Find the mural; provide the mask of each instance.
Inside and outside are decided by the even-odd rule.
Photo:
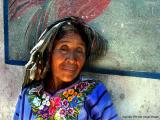
[[[4,14],[5,47],[5,59],[8,64],[24,65],[29,58],[29,52],[36,43],[38,38],[47,25],[51,24],[54,21],[65,16],[70,16],[72,15],[80,17],[86,21],[106,38],[109,44],[108,52],[105,57],[102,58],[94,64],[94,67],[86,69],[88,71],[104,73],[136,76],[143,77],[160,78],[160,26],[159,22],[160,18],[160,1],[140,0],[130,0],[126,1],[122,0],[103,0],[99,1],[95,0],[8,0],[4,0]]]

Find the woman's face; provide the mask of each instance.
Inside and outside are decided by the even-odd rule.
[[[67,34],[61,39],[56,41],[55,46],[52,55],[52,65],[51,63],[53,77],[54,81],[58,82],[70,82],[75,79],[80,72],[84,64],[85,60],[85,52],[86,54],[85,48],[85,44],[79,34],[73,33],[69,33],[71,34]]]

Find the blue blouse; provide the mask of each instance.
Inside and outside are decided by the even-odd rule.
[[[58,90],[55,94],[51,94],[45,91],[44,92],[43,85],[41,84],[37,84],[23,89],[20,95],[16,106],[16,109],[13,120],[119,120],[113,104],[109,94],[105,86],[102,82],[98,81],[90,80],[86,80],[84,81],[80,81],[64,89]]]

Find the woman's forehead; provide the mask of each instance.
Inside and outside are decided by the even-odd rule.
[[[59,43],[74,43],[79,44],[84,46],[85,44],[85,42],[83,41],[81,36],[77,33],[69,33],[65,35],[64,34],[63,38],[60,39],[56,42]]]

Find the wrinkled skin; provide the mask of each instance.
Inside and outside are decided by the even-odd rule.
[[[79,74],[85,62],[85,51],[85,44],[82,39],[79,35],[80,34],[72,33],[71,34],[67,34],[61,39],[56,42],[55,45],[52,55],[52,61],[51,65],[53,80],[56,88],[58,88],[64,83],[68,82],[72,82]]]

